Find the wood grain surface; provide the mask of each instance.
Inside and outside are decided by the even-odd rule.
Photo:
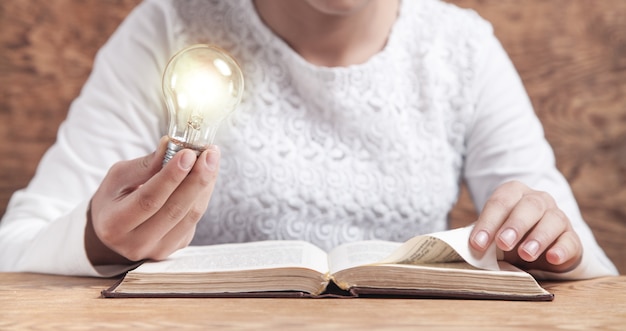
[[[478,300],[408,299],[261,299],[248,298],[178,299],[104,299],[99,297],[100,291],[112,285],[116,280],[28,274],[0,273],[0,330],[236,330],[417,330],[420,326],[429,330],[622,330],[626,322],[626,276],[601,278],[593,280],[542,284],[556,296],[553,302],[527,302]]]
[[[474,9],[493,24],[495,31],[520,73],[537,112],[544,125],[546,135],[555,150],[558,166],[570,182],[586,219],[603,247],[622,273],[626,273],[626,102],[626,1],[620,0],[450,0],[454,4]],[[89,73],[95,53],[139,0],[22,0],[18,1],[0,1],[0,156],[0,215],[4,213],[9,198],[16,189],[26,186],[44,152],[54,141],[58,127]],[[465,192],[451,215],[452,223],[475,218],[476,213],[468,196]]]

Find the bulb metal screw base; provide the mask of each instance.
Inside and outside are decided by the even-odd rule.
[[[200,155],[202,151],[192,147],[193,146],[186,146],[183,144],[177,143],[171,140],[167,142],[167,148],[163,159],[162,166],[164,166],[173,158],[176,153],[183,149],[187,148],[192,150],[196,153],[196,157]]]
[[[167,144],[167,148],[165,152],[164,158],[162,164],[164,166],[173,158],[176,153],[184,148],[183,146],[175,143],[170,140]]]

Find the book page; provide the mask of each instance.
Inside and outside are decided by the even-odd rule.
[[[421,264],[465,261],[476,268],[490,270],[499,270],[496,248],[494,242],[483,254],[470,247],[469,242],[469,236],[474,225],[471,226],[414,237],[403,244],[399,248],[386,258],[380,262],[385,263]]]
[[[174,253],[166,260],[154,262],[147,262],[138,267],[134,272],[149,273],[189,273],[231,271],[276,268],[293,267],[308,268],[324,274],[328,272],[328,264],[326,252],[312,244],[302,241],[263,241],[246,243],[203,246],[189,246]]]
[[[343,244],[333,249],[328,255],[330,273],[332,274],[338,271],[361,265],[371,264],[379,261],[383,259],[400,247],[402,243],[396,242],[371,240],[373,241],[362,241]]]

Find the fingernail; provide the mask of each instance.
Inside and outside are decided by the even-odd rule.
[[[475,234],[474,239],[474,243],[481,248],[485,248],[487,245],[489,238],[489,236],[487,232],[483,230],[481,230]]]
[[[194,153],[190,151],[184,150],[180,152],[183,154],[179,161],[179,164],[182,169],[187,170],[191,169],[195,162],[197,157],[196,157],[195,153]]]
[[[516,238],[517,240],[517,235],[515,230],[508,228],[501,233],[499,237],[502,242],[509,248],[512,247],[515,242]]]
[[[551,254],[553,254],[556,258],[555,264],[560,264],[564,262],[565,258],[565,251],[562,249],[558,247],[553,247],[551,250]]]
[[[539,243],[535,240],[531,240],[524,244],[523,249],[524,251],[533,257],[535,257],[539,249]]]
[[[206,156],[206,164],[209,170],[211,171],[215,171],[217,170],[217,166],[220,154],[219,148],[214,145],[210,147]]]

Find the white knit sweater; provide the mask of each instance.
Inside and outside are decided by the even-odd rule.
[[[160,94],[160,75],[168,58],[181,47],[199,42],[216,44],[232,53],[241,63],[247,85],[242,105],[218,132],[215,143],[222,148],[220,175],[210,205],[197,230],[194,245],[272,239],[305,239],[328,250],[342,242],[373,238],[401,241],[420,233],[446,229],[447,216],[458,195],[460,180],[466,180],[479,210],[495,187],[515,178],[536,189],[549,191],[573,222],[585,245],[585,263],[565,277],[589,277],[616,272],[582,219],[568,185],[555,167],[553,156],[517,73],[493,34],[491,26],[474,13],[434,0],[405,0],[385,48],[364,64],[337,68],[319,67],[308,63],[263,24],[250,0],[222,1],[167,1],[147,0],[134,11],[97,55],[94,71],[59,132],[58,140],[46,155],[29,187],[16,193],[0,226],[0,270],[26,270],[67,274],[107,274],[119,272],[124,268],[94,270],[85,256],[83,238],[87,202],[112,163],[150,153],[167,128],[167,118]]]

